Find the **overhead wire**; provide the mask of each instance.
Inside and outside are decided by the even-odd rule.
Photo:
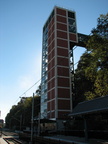
[[[19,96],[20,97],[24,95],[25,94],[35,86],[41,79],[38,80],[38,81],[34,83],[31,87],[27,89],[24,93]]]
[[[17,99],[16,101],[15,99],[15,103],[14,101],[13,105],[16,104],[16,103],[19,99],[20,98],[30,90],[42,79],[40,79],[36,82],[29,88],[23,93],[20,95],[19,96]],[[8,108],[3,114],[4,116],[5,112],[6,114],[9,109],[10,108]]]
[[[20,95],[19,95],[18,99],[13,103],[15,104],[19,99],[20,98],[30,90],[38,83],[40,82],[38,81],[41,81],[43,77],[43,76],[29,88],[24,92]],[[72,49],[74,50],[78,47],[76,46]],[[53,67],[57,67],[59,65],[57,64]],[[74,63],[76,64],[72,64],[75,65],[79,62]],[[70,54],[70,53],[71,52],[67,53]],[[60,60],[63,61],[63,60],[64,59]],[[63,57],[64,57],[64,56],[63,55]],[[7,111],[8,111],[8,110],[7,109]],[[6,113],[6,112],[5,111],[5,113]]]

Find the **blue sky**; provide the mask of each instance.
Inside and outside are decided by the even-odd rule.
[[[19,96],[29,96],[33,94],[37,88],[40,82],[36,85],[29,91],[23,95],[22,94],[35,83],[41,78],[41,61],[42,41],[42,29],[44,24],[50,13],[55,5],[76,11],[77,25],[77,32],[85,34],[90,34],[92,28],[96,27],[97,22],[97,18],[98,18],[100,14],[106,14],[108,11],[108,0],[38,0],[0,0],[0,104],[1,116],[0,118],[4,119],[7,114],[12,106],[16,104],[20,100]],[[81,54],[85,51],[81,48],[77,48],[75,52],[75,61],[79,60]]]

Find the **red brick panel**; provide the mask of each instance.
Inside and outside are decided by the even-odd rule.
[[[60,22],[61,22],[66,24],[67,22],[67,21],[66,17],[58,16],[57,17],[57,21]]]
[[[51,39],[48,43],[48,53],[50,53],[50,52],[55,46],[55,41],[53,40],[52,42]]]
[[[52,78],[51,77],[51,71],[48,71],[48,79]]]
[[[55,87],[55,78],[54,78],[48,82],[48,90],[49,90]]]
[[[48,36],[49,38],[52,34],[53,32],[54,34],[54,25],[52,25],[52,26],[48,31]]]
[[[49,91],[48,94],[48,100],[54,99],[55,97],[55,89],[53,89]]]
[[[51,104],[51,110],[55,110],[55,100],[54,100],[50,102]]]
[[[51,87],[51,81],[49,81],[48,84],[48,91]],[[50,98],[50,95],[49,96]]]
[[[58,97],[61,98],[70,98],[70,89],[68,89],[58,88]]]
[[[68,48],[68,41],[66,40],[57,39],[57,46]]]
[[[51,21],[48,26],[48,30],[51,30],[52,24],[51,26]]]
[[[51,28],[48,33],[48,44],[49,46],[54,39],[55,37],[55,35],[54,31],[51,31]]]
[[[53,34],[54,30],[55,25],[52,25],[52,28],[51,29]]]
[[[50,70],[52,66],[51,65],[51,61],[48,65],[48,72]]]
[[[54,23],[54,16],[51,21],[51,25],[55,24]]]
[[[48,52],[49,54],[52,49],[52,46],[50,46],[52,45],[48,46]]]
[[[50,22],[48,28],[49,30],[53,24],[54,26],[54,17],[53,17]]]
[[[75,41],[76,42],[77,41],[76,34],[71,34],[70,32],[69,37],[71,41]]]
[[[66,16],[66,11],[61,9],[57,8],[57,14],[61,15]]]
[[[55,89],[52,89],[51,92],[51,97],[52,99],[55,98]]]
[[[51,98],[51,91],[49,91],[48,94],[48,100],[52,99]]]
[[[51,38],[53,41],[55,37],[55,33],[53,31]]]
[[[50,37],[52,33],[52,30],[50,28],[48,32],[48,37]]]
[[[52,87],[50,88],[56,87],[55,86],[55,79],[54,77],[51,81],[51,83]]]
[[[53,58],[50,62],[49,64],[48,62],[48,70],[49,70],[53,67],[55,66],[55,59]],[[49,61],[49,60],[48,59],[48,61]]]
[[[69,78],[63,78],[59,77],[58,80],[58,86],[65,87],[69,87],[70,86],[69,83],[70,83]]]
[[[58,67],[57,70],[57,74],[60,76],[65,76],[69,77],[69,69],[67,68],[62,67]]]
[[[55,33],[50,31],[49,31],[48,44],[49,45],[50,45],[52,41],[53,41],[55,37]]]
[[[53,39],[53,42],[51,44],[52,50],[55,46],[55,41]]]
[[[51,81],[49,81],[48,84],[48,91],[51,87]],[[49,96],[50,98],[50,93]]]
[[[70,110],[70,100],[58,100],[58,109],[66,110]]]
[[[48,54],[48,60],[51,60],[52,56],[52,53]]]
[[[48,58],[49,62],[55,55],[55,50],[54,48],[50,54],[49,52]]]
[[[54,77],[55,75],[55,69],[54,67],[51,71],[51,77]]]
[[[67,33],[66,32],[58,31],[57,32],[57,37],[60,38],[67,39]]]
[[[48,72],[48,78],[50,81],[51,78],[55,76],[55,68],[53,68],[49,71]]]
[[[52,59],[55,55],[55,49],[53,49],[51,53],[52,53]]]
[[[68,49],[65,49],[57,48],[57,55],[62,56],[68,57]]]
[[[51,79],[51,71],[48,71],[48,79]]]
[[[69,63],[67,58],[58,57],[57,60],[57,64],[63,66],[69,66]]]
[[[48,102],[47,105],[47,110],[50,111],[50,102]]]
[[[57,23],[57,29],[65,31],[67,31],[67,25],[59,23]]]
[[[51,112],[51,118],[55,118],[55,112]]]
[[[48,39],[48,45],[50,45],[52,41],[51,35]]]

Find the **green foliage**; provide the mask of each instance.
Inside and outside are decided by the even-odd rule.
[[[95,99],[93,98],[98,97],[108,95],[108,14],[105,15],[101,15],[98,19],[98,23],[96,28],[92,30],[92,34],[89,37],[88,41],[86,45],[87,50],[81,57],[80,61],[79,61],[77,69],[75,73],[76,77],[76,93],[77,97],[83,98],[84,101],[84,98],[88,100]]]
[[[96,97],[108,95],[108,14],[106,15],[101,15],[99,19],[98,17],[98,23],[97,28],[92,31],[93,33],[90,37],[87,44],[87,49],[90,54],[91,56],[92,54],[92,59],[89,64],[91,64],[85,70],[85,76],[89,79],[94,82],[94,89],[91,91],[86,92],[85,95],[87,99],[92,99]]]
[[[76,106],[77,104],[78,103],[85,100],[86,98],[84,94],[87,92],[92,90],[93,88],[93,82],[89,79],[87,78],[85,72],[86,74],[85,69],[89,67],[90,60],[92,59],[92,56],[86,52],[81,56],[81,57],[76,70],[75,73],[75,79],[76,91],[76,95],[74,103]]]
[[[104,38],[108,38],[108,13],[105,15],[101,14],[99,18],[98,19],[97,27],[96,28],[92,30],[93,35],[97,34]]]
[[[19,129],[20,129],[20,125],[21,123],[22,127],[24,127],[28,126],[28,128],[31,124],[32,107],[32,97],[26,97],[28,98],[23,97],[20,102],[16,105],[12,106],[12,108],[11,108],[9,113],[7,115],[5,121],[6,119],[6,127],[10,128]],[[38,114],[40,110],[40,98],[39,96],[35,96],[34,99],[34,116],[35,118]]]

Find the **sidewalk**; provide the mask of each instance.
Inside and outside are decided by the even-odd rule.
[[[0,138],[0,144],[6,144],[8,143],[4,140],[2,136]]]

